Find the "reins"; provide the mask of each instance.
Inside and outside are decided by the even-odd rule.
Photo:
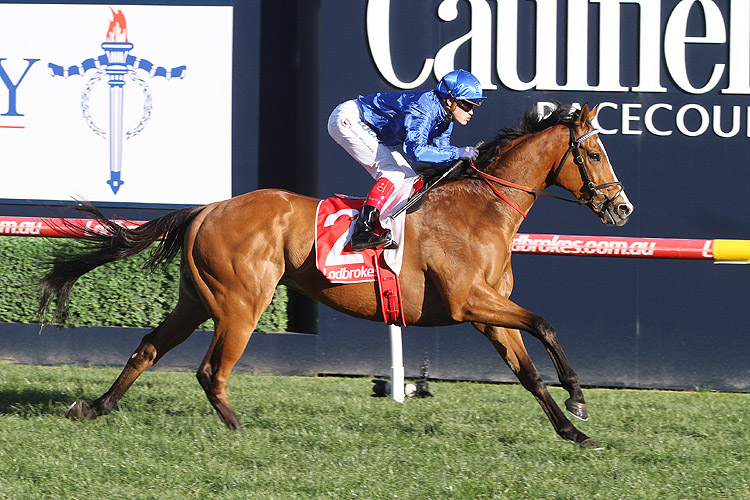
[[[578,166],[584,186],[585,192],[581,199],[563,197],[544,191],[514,183],[489,174],[478,169],[474,164],[473,160],[470,160],[470,167],[488,184],[495,194],[525,218],[528,214],[497,190],[492,182],[523,191],[536,196],[542,195],[563,201],[586,205],[591,205],[595,212],[599,213],[607,208],[610,203],[624,189],[619,181],[596,185],[591,179],[579,149],[581,143],[588,138],[599,133],[599,129],[595,129],[578,138],[575,137],[574,125],[568,124],[571,141],[565,154],[553,174],[551,184],[554,184],[570,154],[573,153],[573,160]],[[598,190],[618,185],[621,189],[611,198]],[[599,195],[604,196],[605,200],[598,205],[593,205],[593,199]]]
[[[538,190],[504,180],[486,173],[480,170],[474,165],[473,158],[470,162],[471,167],[475,170],[499,198],[500,198],[519,213],[523,218],[527,218],[527,212],[525,212],[501,193],[497,189],[492,183],[493,182],[509,187],[521,190],[535,195],[544,194]]]

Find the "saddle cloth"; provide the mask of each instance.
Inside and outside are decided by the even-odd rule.
[[[376,263],[379,259],[379,254],[402,254],[403,240],[403,234],[397,236],[392,228],[392,233],[399,244],[399,248],[394,250],[377,250],[371,249],[360,251],[354,251],[351,247],[351,237],[354,231],[356,219],[363,204],[363,199],[333,197],[321,201],[318,206],[316,217],[316,261],[318,270],[332,283],[356,283],[377,281]],[[383,255],[383,260],[392,272],[400,273],[400,265],[394,270]],[[396,260],[399,265],[401,255],[396,255]]]
[[[407,201],[418,178],[409,179],[399,187],[383,209],[380,223],[383,230],[390,230],[393,238],[398,244],[398,249],[354,251],[351,247],[351,237],[354,231],[356,219],[365,199],[346,197],[335,197],[322,200],[318,205],[316,213],[315,238],[316,264],[319,271],[332,283],[356,283],[377,281],[379,285],[378,295],[382,308],[385,323],[406,326],[401,300],[401,293],[398,275],[401,269],[404,243],[405,212],[394,219],[390,219],[389,214],[397,210]]]
[[[377,276],[373,262],[374,250],[369,250],[357,252],[352,249],[350,243],[356,220],[365,199],[339,195],[322,200],[317,207],[315,233],[316,255],[317,267],[331,283],[354,283],[376,281]],[[408,179],[398,187],[381,211],[380,225],[385,230],[390,230],[393,238],[398,244],[398,249],[382,250],[383,260],[391,271],[397,275],[401,271],[404,243],[405,213],[400,214],[395,220],[388,216],[407,202],[413,187],[421,178],[416,177]]]

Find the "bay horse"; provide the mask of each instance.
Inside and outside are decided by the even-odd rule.
[[[405,318],[408,325],[429,327],[469,322],[486,336],[525,388],[534,395],[559,435],[584,447],[599,447],[598,443],[578,430],[555,403],[525,348],[520,329],[541,341],[554,363],[560,383],[569,394],[565,409],[584,421],[588,416],[579,380],[560,345],[555,331],[546,320],[509,300],[513,284],[511,253],[514,236],[531,206],[546,187],[556,184],[570,192],[580,204],[586,205],[606,224],[623,225],[633,211],[592,123],[597,111],[585,105],[579,110],[560,104],[545,118],[529,110],[518,128],[502,130],[496,139],[482,148],[475,166],[466,164],[426,193],[424,207],[407,216],[401,282]],[[276,189],[264,189],[208,205],[178,209],[130,230],[106,218],[92,204],[83,202],[79,208],[108,228],[107,235],[77,230],[85,248],[54,253],[52,268],[42,280],[41,315],[56,298],[55,318],[64,318],[71,288],[79,277],[99,265],[132,256],[159,241],[149,261],[154,265],[168,261],[181,251],[179,298],[175,308],[159,326],[145,336],[110,389],[89,405],[84,400],[73,403],[65,414],[70,418],[93,418],[110,413],[137,377],[190,335],[203,322],[211,317],[215,323],[214,338],[196,374],[199,382],[225,426],[236,429],[241,425],[225,391],[229,374],[244,351],[259,318],[269,304],[278,283],[291,287],[334,309],[366,320],[384,321],[374,283],[331,284],[315,266],[314,223],[318,199]]]

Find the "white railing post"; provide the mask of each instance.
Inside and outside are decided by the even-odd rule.
[[[404,389],[404,372],[403,357],[401,327],[394,325],[389,325],[389,329],[391,350],[391,395],[392,399],[398,402],[403,402],[405,398]]]

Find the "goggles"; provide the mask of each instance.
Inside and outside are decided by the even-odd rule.
[[[467,99],[463,99],[461,100],[455,100],[458,107],[467,112],[472,111],[475,106],[479,107],[482,103],[478,101],[474,101]]]

